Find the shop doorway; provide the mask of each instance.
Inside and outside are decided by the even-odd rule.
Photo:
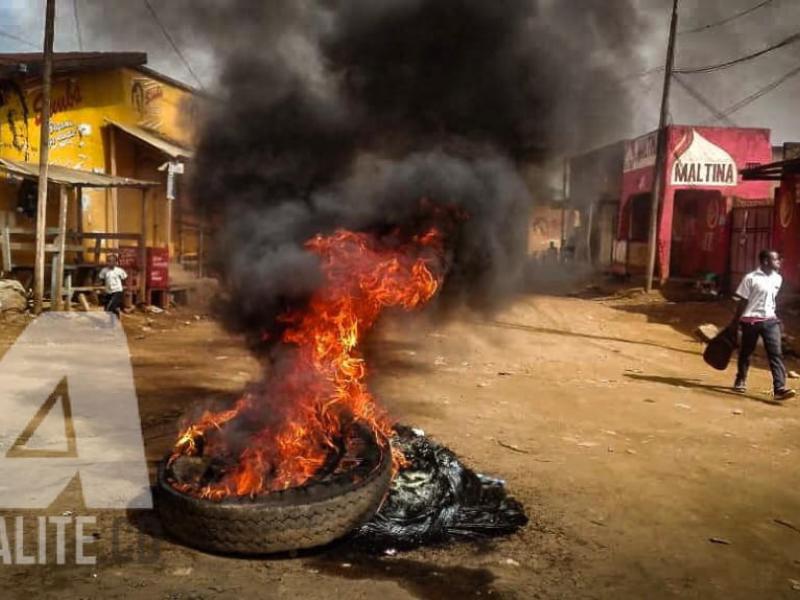
[[[697,278],[713,273],[722,278],[727,265],[724,257],[725,243],[726,209],[724,199],[719,191],[711,190],[681,190],[675,192],[673,207],[672,232],[670,258],[670,273],[672,277],[683,278]]]
[[[597,217],[594,221],[592,235],[592,251],[593,263],[602,270],[610,270],[613,256],[613,245],[616,235],[619,210],[619,202],[612,202],[604,201],[599,204],[597,212]]]

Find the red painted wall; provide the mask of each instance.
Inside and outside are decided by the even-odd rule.
[[[696,253],[682,275],[688,276],[689,269],[722,273],[726,271],[729,251],[729,215],[733,197],[749,200],[768,199],[772,194],[770,182],[754,181],[742,182],[737,172],[748,166],[772,162],[772,153],[769,129],[675,126],[669,126],[667,130],[668,155],[664,178],[664,193],[659,221],[657,251],[657,271],[662,280],[669,277],[675,195],[679,190],[714,191],[721,193],[722,200],[712,202],[708,194],[692,194],[705,206],[696,208],[707,217],[697,221],[711,226],[695,227],[695,237],[686,244],[693,245]],[[629,214],[627,209],[630,198],[639,193],[653,191],[654,132],[627,143],[625,171],[623,178],[619,230],[618,239],[627,239]],[[723,155],[728,155],[735,164],[735,172],[730,171],[728,180],[734,185],[724,185],[726,164],[696,164],[688,156],[709,156],[712,163]],[[673,175],[683,180],[690,179],[687,183],[673,182]]]
[[[773,244],[775,248],[783,257],[782,273],[787,287],[797,290],[800,286],[800,207],[797,203],[800,199],[800,177],[793,178],[787,177],[782,180],[780,188],[776,192],[776,199],[773,220]]]

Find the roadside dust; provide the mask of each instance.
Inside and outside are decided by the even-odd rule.
[[[96,567],[5,567],[0,570],[2,597],[169,598],[235,598],[249,595],[270,598],[438,598],[461,597],[528,598],[710,598],[795,597],[792,580],[800,580],[800,534],[783,522],[800,528],[800,493],[796,484],[800,406],[797,402],[776,406],[768,403],[769,376],[762,362],[756,364],[747,397],[728,392],[733,373],[712,371],[700,360],[702,346],[690,333],[705,321],[724,323],[730,313],[718,304],[674,303],[632,295],[594,299],[528,294],[491,320],[467,315],[440,326],[402,317],[385,324],[369,346],[372,388],[400,422],[414,425],[451,448],[476,470],[506,479],[509,491],[526,506],[532,521],[519,535],[486,543],[424,549],[382,558],[360,556],[341,544],[320,551],[268,559],[217,557],[187,549],[164,537],[155,514],[94,511],[83,508],[79,485],[74,481],[45,514],[97,514],[96,539],[105,551],[114,533],[125,553],[101,554]],[[151,475],[174,440],[179,417],[206,401],[229,402],[260,370],[240,340],[230,337],[208,318],[183,309],[163,315],[128,315],[124,320],[130,346]],[[0,353],[6,351],[28,320],[0,325]],[[791,358],[786,367],[799,369]]]

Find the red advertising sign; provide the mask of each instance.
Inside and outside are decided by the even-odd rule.
[[[167,289],[169,285],[169,252],[168,248],[159,248],[147,247],[147,287],[153,289]]]
[[[707,139],[695,129],[692,129],[690,136],[686,136],[678,143],[684,147],[676,153],[673,164],[671,178],[671,184],[677,186],[736,186],[738,182],[738,174],[736,162],[732,156],[721,146],[713,143]]]
[[[118,258],[118,263],[120,267],[126,270],[138,270],[139,264],[139,251],[138,247],[124,246],[120,246],[116,251]]]

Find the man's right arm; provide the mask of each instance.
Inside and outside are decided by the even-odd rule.
[[[738,303],[737,303],[734,317],[731,323],[731,326],[738,324],[748,304],[748,300],[743,298],[739,298],[738,296],[734,296],[734,299],[738,299]]]
[[[747,306],[751,291],[751,281],[749,276],[746,276],[741,282],[734,294],[733,298],[738,301],[735,310],[735,314],[730,326],[737,325],[743,314]]]

